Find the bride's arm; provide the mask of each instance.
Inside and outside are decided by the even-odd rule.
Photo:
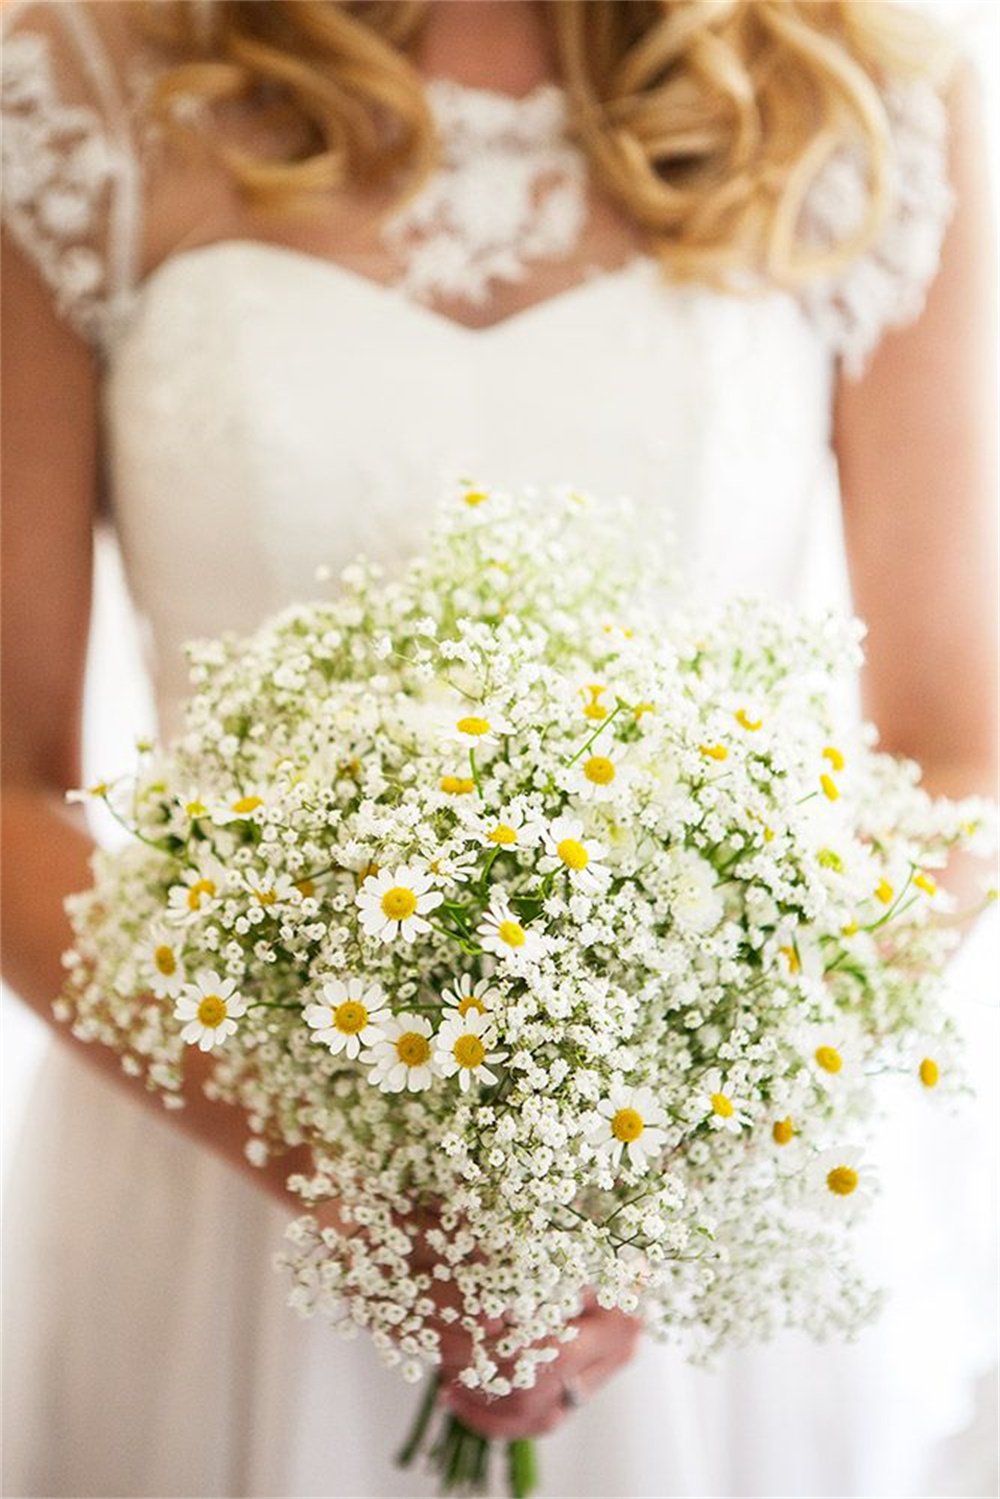
[[[956,212],[945,237],[941,265],[922,314],[912,326],[885,336],[862,380],[842,383],[837,401],[835,439],[841,476],[852,585],[857,612],[868,624],[865,711],[878,726],[884,748],[920,761],[930,790],[946,795],[995,794],[997,731],[996,356],[995,249],[980,98],[971,70],[959,74],[949,100],[951,127],[950,177],[958,198]],[[949,870],[949,881],[961,900],[974,897],[968,869]]]
[[[2,457],[4,470],[2,668],[5,701],[0,740],[2,771],[3,972],[8,982],[45,1021],[52,1022],[51,1005],[63,982],[60,954],[70,945],[70,928],[63,909],[63,897],[92,883],[88,861],[93,846],[81,809],[66,807],[64,792],[80,783],[81,704],[90,607],[92,540],[98,479],[97,381],[91,351],[51,309],[49,295],[16,249],[4,243],[2,261]],[[283,1184],[288,1173],[306,1164],[290,1154],[259,1171],[242,1154],[246,1133],[240,1111],[206,1100],[200,1088],[211,1062],[193,1047],[187,1059],[186,1109],[167,1113],[157,1097],[123,1074],[118,1057],[107,1048],[75,1042],[66,1026],[56,1027],[61,1039],[165,1119],[190,1133],[294,1208]]]

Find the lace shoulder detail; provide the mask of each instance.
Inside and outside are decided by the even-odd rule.
[[[586,168],[582,152],[566,136],[566,97],[559,86],[545,83],[521,99],[437,78],[427,84],[428,101],[438,126],[442,156],[435,172],[419,193],[389,220],[382,235],[400,265],[399,287],[409,295],[421,301],[452,298],[482,306],[495,282],[522,282],[534,261],[565,257],[575,247],[586,217]]]
[[[927,80],[891,80],[883,90],[893,152],[891,171],[892,203],[888,219],[875,245],[835,277],[806,285],[798,294],[801,305],[841,362],[845,374],[856,380],[862,373],[885,331],[912,323],[919,315],[938,269],[944,235],[955,206],[955,195],[948,177],[948,113],[941,96]],[[830,244],[844,237],[860,224],[866,195],[864,152],[854,146],[842,149],[828,161],[807,197],[803,215],[804,230],[813,243]]]
[[[5,30],[0,79],[2,120],[2,224],[47,283],[58,311],[84,337],[102,348],[110,341],[129,304],[137,280],[138,163],[117,82],[85,4],[16,7]]]

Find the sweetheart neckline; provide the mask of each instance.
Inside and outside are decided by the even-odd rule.
[[[407,309],[415,318],[466,341],[479,340],[487,341],[505,332],[522,328],[549,309],[570,304],[595,290],[626,282],[631,276],[652,276],[659,270],[655,258],[646,252],[637,252],[617,266],[606,269],[600,268],[561,290],[526,305],[491,323],[476,327],[461,322],[415,299],[393,283],[380,282],[333,260],[283,244],[246,237],[235,236],[180,250],[167,257],[146,276],[137,288],[136,295],[140,298],[171,272],[188,263],[233,252],[282,259],[336,279],[375,300],[393,302]]]

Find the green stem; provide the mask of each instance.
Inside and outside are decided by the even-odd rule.
[[[621,711],[624,705],[620,701],[609,715],[601,721],[577,752],[571,757],[563,762],[566,766],[573,766],[587,750],[604,730],[608,728]]]
[[[512,1499],[528,1499],[537,1487],[538,1475],[534,1441],[530,1439],[518,1439],[507,1444],[509,1485]]]
[[[441,1381],[440,1375],[434,1374],[428,1378],[428,1385],[418,1409],[416,1418],[405,1442],[396,1459],[397,1465],[404,1468],[411,1465],[422,1444],[435,1409],[436,1400]]]

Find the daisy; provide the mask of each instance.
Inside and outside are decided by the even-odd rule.
[[[429,1020],[421,1016],[407,1012],[382,1020],[379,1026],[379,1037],[371,1048],[361,1053],[361,1061],[370,1066],[369,1081],[386,1093],[415,1092],[429,1088],[435,1075],[431,1044],[432,1030]]]
[[[294,882],[288,873],[276,875],[272,869],[268,869],[262,876],[249,875],[245,876],[246,887],[255,903],[266,909],[290,903],[297,905],[303,897],[302,884],[306,884],[307,888],[311,882],[305,881]]]
[[[473,985],[471,977],[467,974],[463,974],[453,984],[451,988],[443,991],[442,998],[445,1004],[456,1008],[459,1015],[465,1017],[471,1010],[485,1015],[501,997],[500,991],[491,985],[490,979],[481,979]]]
[[[504,719],[484,706],[482,709],[462,714],[449,726],[448,739],[474,751],[477,747],[495,744],[500,736],[510,732],[509,726]]]
[[[646,1170],[651,1156],[655,1156],[667,1143],[667,1135],[662,1126],[666,1121],[666,1114],[657,1103],[652,1090],[647,1087],[633,1088],[618,1084],[612,1086],[609,1097],[598,1104],[598,1112],[603,1116],[601,1122],[591,1133],[592,1142],[599,1153],[608,1157],[612,1168],[618,1168],[623,1152],[627,1152],[628,1164],[642,1171]]]
[[[810,1072],[816,1082],[827,1091],[857,1080],[860,1066],[860,1054],[856,1040],[846,1027],[843,1017],[838,1016],[831,1021],[801,1027],[798,1043]]]
[[[496,1032],[488,1016],[473,1011],[465,1015],[457,1014],[446,1018],[436,1038],[434,1060],[438,1072],[445,1077],[457,1074],[461,1091],[467,1091],[472,1080],[493,1085],[499,1080],[488,1064],[494,1064],[505,1060],[507,1052],[491,1050],[497,1039]]]
[[[849,1145],[823,1151],[814,1160],[810,1169],[809,1178],[815,1205],[833,1215],[850,1218],[870,1202],[877,1180],[875,1169],[865,1164],[863,1148]]]
[[[519,807],[508,807],[500,811],[496,816],[479,820],[476,830],[479,839],[485,847],[503,849],[534,847],[541,837],[541,828],[537,816],[532,817]]]
[[[541,944],[539,936],[522,925],[514,914],[502,892],[496,891],[477,931],[484,950],[502,958],[535,958],[540,954]]]
[[[547,854],[538,865],[543,872],[565,869],[572,883],[586,894],[597,894],[605,890],[611,877],[610,870],[599,861],[605,850],[601,843],[585,839],[582,822],[576,818],[564,816],[554,820],[543,833]]]
[[[391,1018],[390,1011],[384,1007],[385,994],[378,983],[368,986],[363,979],[351,978],[345,983],[338,979],[328,979],[321,988],[325,1000],[307,1006],[303,1013],[306,1023],[315,1032],[313,1040],[326,1044],[332,1054],[344,1053],[349,1060],[357,1059],[362,1045],[371,1046],[382,1038],[384,1023]]]
[[[237,1029],[236,1019],[246,1014],[246,1003],[236,991],[235,981],[205,969],[199,971],[193,983],[185,983],[175,1005],[174,1017],[185,1023],[180,1036],[185,1043],[197,1045],[201,1051],[208,1052],[215,1046],[222,1045]]]
[[[236,821],[258,821],[260,813],[265,807],[265,800],[261,791],[254,787],[248,787],[241,790],[235,789],[223,799],[213,802],[210,811],[211,820],[217,824],[225,824]]]
[[[184,966],[181,955],[181,943],[176,940],[176,934],[169,931],[165,926],[157,925],[150,932],[147,940],[149,983],[150,990],[157,998],[177,998],[186,983]]]
[[[183,872],[180,882],[169,889],[168,896],[167,916],[170,921],[188,925],[213,908],[224,884],[221,869],[211,866],[203,869],[188,869]]]
[[[601,754],[591,754],[574,766],[574,773],[570,783],[573,792],[584,800],[594,802],[604,802],[627,793],[633,774],[632,767],[620,759]]]
[[[703,1119],[707,1120],[712,1129],[738,1134],[749,1121],[744,1101],[738,1098],[727,1085],[720,1068],[712,1068],[703,1075],[696,1094],[696,1101]]]
[[[361,912],[361,923],[367,935],[389,943],[400,936],[408,943],[431,928],[425,917],[442,902],[443,896],[433,888],[433,880],[429,875],[404,865],[392,870],[380,871],[364,880],[356,896],[356,902]]]

